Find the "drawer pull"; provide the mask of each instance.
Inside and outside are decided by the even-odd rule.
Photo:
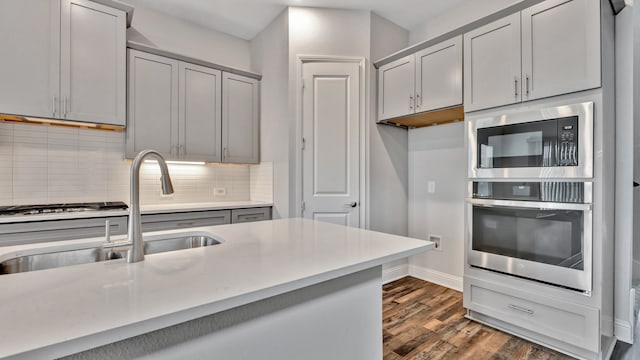
[[[511,309],[521,312],[531,315],[535,314],[534,313],[534,311],[529,309],[524,308],[516,305],[510,304],[508,307]]]
[[[256,215],[254,216],[243,216],[241,217],[245,220],[257,220],[262,218],[262,215]]]
[[[181,222],[176,224],[179,226],[193,226],[194,224],[194,222]]]

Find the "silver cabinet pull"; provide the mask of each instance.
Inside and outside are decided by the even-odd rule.
[[[176,226],[181,227],[187,226],[192,226],[196,223],[194,222],[181,222],[176,224],[178,225]]]
[[[178,158],[184,158],[184,151],[183,147],[184,147],[181,143],[178,147],[178,155],[177,153]]]
[[[409,100],[409,109],[412,110],[413,108],[413,97],[414,96],[410,95]]]
[[[515,86],[514,84],[515,96],[517,99],[518,95],[518,81],[517,77],[515,77],[514,82]]]
[[[525,79],[526,85],[525,83],[526,91],[526,95],[528,98],[529,94],[529,77],[528,73],[525,77]]]
[[[55,94],[52,98],[52,116],[55,117],[56,113],[56,98]]]
[[[65,97],[64,102],[64,118],[67,118],[68,110],[68,106],[69,102],[67,97]]]
[[[421,94],[416,94],[416,98],[415,107],[417,110],[421,105],[422,101],[420,95]]]
[[[516,305],[510,304],[508,307],[511,309],[521,312],[531,315],[535,314],[534,313],[534,311],[529,309],[524,308]]]
[[[105,223],[105,243],[111,243],[110,234],[110,226],[111,228],[110,220],[106,220]]]

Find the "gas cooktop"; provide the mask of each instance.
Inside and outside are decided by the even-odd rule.
[[[0,216],[13,215],[30,215],[43,214],[62,213],[75,212],[98,211],[127,210],[128,206],[123,201],[119,201],[115,202],[102,202],[80,203],[58,204],[26,205],[0,206]]]

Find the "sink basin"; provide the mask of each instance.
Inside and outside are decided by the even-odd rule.
[[[67,266],[120,259],[125,258],[130,246],[125,246],[106,249],[100,245],[91,247],[81,247],[74,249],[59,251],[47,251],[44,248],[42,253],[14,257],[0,262],[0,275],[48,269]],[[171,237],[163,238],[153,238],[145,241],[144,246],[144,251],[145,255],[202,247],[216,245],[222,242],[208,235],[172,234]]]

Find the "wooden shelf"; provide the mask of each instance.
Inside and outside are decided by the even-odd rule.
[[[461,121],[464,121],[464,106],[457,106],[428,112],[416,114],[404,117],[387,120],[386,122],[394,125],[405,126],[409,128],[419,128],[428,126],[439,125]]]

